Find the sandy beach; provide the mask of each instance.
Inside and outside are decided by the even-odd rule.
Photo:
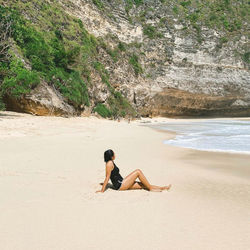
[[[128,122],[123,120],[119,122],[91,117],[75,117],[71,118],[53,117],[41,117],[12,112],[0,112],[0,238],[1,250],[71,250],[94,249],[111,250],[116,249],[125,250],[129,249],[144,250],[249,250],[250,243],[250,155],[200,151],[166,145],[162,142],[175,134],[155,130],[146,126],[147,122],[155,123],[163,121],[171,122],[171,119],[163,118],[144,119]],[[172,183],[170,191],[152,192],[141,190],[117,191],[113,189],[111,183],[104,193],[94,193],[100,189],[105,177],[105,165],[102,154],[109,148],[114,150],[116,157],[115,163],[119,167],[121,175],[124,177],[137,168],[141,169],[150,182],[155,185],[166,185]]]

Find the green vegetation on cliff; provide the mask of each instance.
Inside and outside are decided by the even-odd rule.
[[[199,1],[195,0],[188,0],[184,1],[180,0],[171,0],[167,1],[163,0],[159,1],[145,1],[125,0],[125,9],[129,17],[130,22],[137,21],[141,22],[144,28],[144,34],[150,38],[162,37],[158,29],[162,25],[171,23],[173,17],[177,18],[184,26],[184,30],[190,31],[194,30],[196,33],[198,41],[202,43],[201,30],[203,26],[225,32],[229,37],[231,33],[239,31],[247,32],[249,19],[250,7],[249,1],[245,0],[240,1],[230,0],[216,0],[212,1],[208,0]],[[155,14],[168,16],[157,26],[155,23],[153,26],[148,24],[148,20]],[[140,6],[140,11],[138,16],[134,15],[137,13],[136,9]],[[134,9],[134,12],[131,10]]]
[[[95,111],[103,117],[105,118],[107,117],[111,117],[112,113],[104,104],[100,103],[98,103],[94,109],[94,111]]]
[[[199,43],[203,40],[200,35],[202,25],[211,29],[215,29],[227,33],[227,36],[230,36],[230,33],[238,31],[243,29],[244,31],[244,26],[246,26],[247,18],[249,21],[250,6],[248,1],[219,0],[211,1],[210,0],[200,1],[188,0],[190,1],[178,1],[174,4],[173,11],[178,19],[182,19],[186,21],[187,25],[191,25],[191,27],[197,31],[197,36]],[[183,28],[185,29],[188,27],[186,26]]]
[[[138,75],[138,74],[143,72],[142,68],[139,62],[139,59],[137,55],[134,54],[130,57],[129,62],[133,67],[136,75]]]
[[[83,104],[88,105],[89,103],[86,84],[81,77],[82,72],[73,64],[79,65],[79,56],[80,50],[84,59],[96,45],[94,40],[78,22],[74,24],[81,33],[82,44],[73,43],[69,44],[64,41],[64,34],[55,26],[51,22],[51,32],[46,32],[41,28],[40,30],[28,20],[23,17],[18,10],[11,8],[0,6],[0,17],[1,21],[6,20],[10,20],[12,33],[9,41],[13,41],[14,46],[10,50],[14,49],[18,51],[18,56],[11,55],[5,65],[5,74],[2,78],[1,93],[2,95],[6,94],[13,95],[17,97],[28,92],[39,83],[39,77],[44,79],[49,83],[57,88],[64,96],[69,103],[77,107]],[[25,68],[21,60],[30,66]],[[40,7],[46,7],[43,3]],[[46,23],[48,26],[49,17]]]
[[[132,116],[132,117],[136,115],[135,111],[132,107],[131,105],[126,98],[123,97],[121,93],[115,90],[111,85],[109,79],[110,77],[108,72],[105,68],[104,65],[99,62],[94,62],[93,64],[94,68],[98,71],[102,80],[102,82],[106,84],[109,90],[112,94],[108,99],[108,103],[110,108],[109,110],[113,117],[117,117],[121,116],[124,117],[127,115]],[[107,111],[103,112],[104,108],[102,107],[103,108],[99,108],[96,110],[102,117],[105,112],[105,115]]]
[[[20,59],[15,58],[10,62],[8,70],[8,75],[4,78],[2,83],[1,86],[1,90],[3,93],[7,93],[12,96],[17,97],[18,97],[23,94],[29,93],[29,90],[36,86],[40,81],[39,76],[36,72],[32,71],[26,69]]]
[[[31,91],[42,79],[59,90],[64,97],[66,102],[72,105],[77,109],[81,109],[84,105],[89,106],[90,104],[88,89],[91,85],[91,72],[100,71],[96,65],[100,64],[98,50],[103,44],[86,30],[81,20],[69,15],[63,10],[62,6],[55,2],[41,1],[35,0],[31,2],[23,1],[11,1],[4,3],[0,0],[0,23],[10,25],[11,32],[8,33],[7,42],[12,45],[4,52],[9,54],[5,61],[1,61],[0,68],[0,100],[2,109],[3,105],[1,98],[6,94],[17,98]],[[111,97],[116,101],[109,102],[109,106],[116,105],[118,111],[111,106],[108,117],[118,115],[133,115],[134,111],[131,105],[127,102],[125,97],[117,98],[116,93],[109,82],[107,75],[102,73],[102,80],[108,85]],[[115,51],[106,46],[106,52],[117,62],[118,51],[124,50],[125,46],[121,44]],[[101,8],[102,6],[100,1],[95,1],[96,5]],[[0,40],[0,48],[5,45]],[[96,110],[104,110],[99,105]]]

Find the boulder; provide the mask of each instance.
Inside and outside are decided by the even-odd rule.
[[[61,94],[54,88],[50,86],[44,81],[37,86],[28,94],[26,94],[18,98],[8,96],[8,95],[4,97],[4,101],[6,105],[6,109],[11,111],[22,112],[43,116],[72,116],[76,114],[76,112],[74,108],[65,102]]]

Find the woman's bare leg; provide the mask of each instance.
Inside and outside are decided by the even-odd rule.
[[[169,186],[160,186],[150,185],[154,188],[160,188],[162,190],[169,190],[171,186],[171,184],[167,185]]]
[[[147,189],[142,183],[142,182],[135,181],[135,183],[128,189]]]
[[[161,187],[153,185],[150,184],[140,169],[137,169],[135,170],[123,179],[122,185],[119,190],[136,189],[140,188],[138,185],[142,186],[141,187],[141,188],[145,188],[150,191],[156,191],[160,192],[165,189],[166,189],[165,187]],[[135,181],[138,177],[139,178],[141,182],[142,185],[140,185],[139,181],[137,184]]]
[[[135,181],[134,185],[129,188],[130,189],[148,189],[140,182]],[[157,189],[165,190],[169,190],[171,186],[171,184],[167,185],[169,186],[160,186],[152,185],[150,186],[156,189],[159,188]]]
[[[129,190],[136,189],[147,189],[141,182],[135,181],[134,185],[132,185],[129,189]],[[163,190],[169,190],[171,186],[171,183],[170,185],[161,187],[161,186],[150,185],[152,186],[150,187],[157,188]]]
[[[138,178],[139,178],[143,185],[149,190],[151,189],[151,185],[150,184],[140,169],[136,169],[123,179],[122,185],[121,186],[119,190],[126,190],[130,188],[135,184],[135,180]]]

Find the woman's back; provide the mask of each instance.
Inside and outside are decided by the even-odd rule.
[[[111,170],[111,174],[110,178],[112,183],[115,188],[115,189],[119,189],[119,188],[121,185],[123,178],[120,174],[119,171],[119,169],[113,161],[112,161],[114,165],[114,167],[112,171]]]

